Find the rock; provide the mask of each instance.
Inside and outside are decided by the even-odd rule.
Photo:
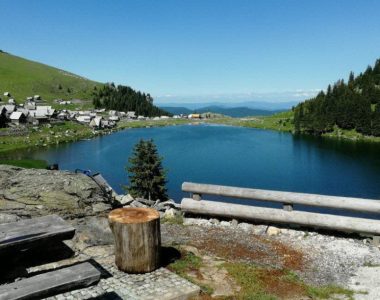
[[[214,218],[213,218],[209,220],[210,223],[214,225],[220,225],[220,221],[218,219]]]
[[[148,206],[143,204],[136,200],[135,200],[129,205],[132,207],[138,207],[147,208]]]
[[[9,214],[0,214],[0,224],[7,223],[15,222],[20,220],[20,218],[18,216]]]
[[[232,227],[236,228],[238,225],[238,221],[235,219],[234,218],[231,222],[231,227]]]
[[[253,231],[254,227],[254,225],[247,223],[242,222],[244,223],[239,223],[238,226],[238,228],[242,229],[242,230],[247,232],[249,231]]]
[[[10,214],[22,217],[36,217],[54,213],[66,218],[73,218],[91,215],[95,215],[106,210],[111,209],[111,200],[91,178],[83,174],[77,174],[65,171],[57,171],[38,169],[25,169],[17,167],[4,165],[0,165],[0,213]]]
[[[164,214],[164,218],[168,219],[172,219],[175,218],[180,215],[180,212],[172,208],[170,208],[166,210]]]
[[[181,208],[180,204],[175,203],[174,200],[171,199],[166,201],[155,203],[154,208],[160,211],[166,211],[166,209],[170,208],[181,209]]]
[[[280,234],[281,232],[282,231],[278,228],[273,226],[269,226],[266,231],[266,234],[269,236],[275,236]]]
[[[129,205],[134,201],[134,198],[129,194],[125,195],[123,195],[119,198],[122,198],[118,201],[124,206]]]
[[[209,221],[205,219],[191,218],[184,218],[184,220],[183,224],[186,225],[194,225],[203,226],[207,226],[208,223],[209,225]]]
[[[110,229],[107,218],[103,217],[98,217],[94,216],[92,217],[88,217],[81,219],[77,219],[72,221],[73,225],[77,230],[74,239],[73,238],[74,247],[79,250],[82,250],[87,247],[101,245],[108,245],[113,244],[113,236]]]
[[[231,223],[227,221],[221,221],[220,224],[221,226],[226,227],[230,227],[231,225]]]

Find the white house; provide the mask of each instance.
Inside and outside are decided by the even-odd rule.
[[[102,119],[104,119],[100,116],[98,116],[96,117],[91,120],[89,125],[94,128],[100,128],[102,124]]]
[[[27,122],[26,121],[26,117],[22,112],[16,111],[17,112],[12,112],[12,113],[9,118],[10,118],[11,123],[18,124]]]
[[[88,115],[80,115],[76,117],[76,120],[81,123],[90,123],[91,121],[91,117]]]

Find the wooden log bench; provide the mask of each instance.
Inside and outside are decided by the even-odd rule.
[[[34,276],[29,278],[23,279],[13,283],[0,286],[0,300],[10,300],[33,299],[39,299],[73,290],[74,289],[86,287],[96,283],[101,279],[101,272],[88,262],[82,263],[61,269],[52,271]]]
[[[75,228],[56,215],[50,215],[37,218],[23,220],[16,222],[0,224],[0,254],[10,251],[27,249],[40,244],[60,241],[70,239],[75,235]]]
[[[315,228],[320,228],[367,235],[374,236],[374,242],[379,241],[380,231],[380,220],[361,217],[351,217],[322,213],[316,213],[294,210],[292,205],[301,205],[363,213],[380,214],[380,201],[377,199],[366,199],[299,193],[235,187],[184,182],[182,186],[182,191],[192,193],[192,198],[186,198],[182,199],[181,206],[183,212],[202,215],[257,221],[262,221],[268,223],[292,224]],[[225,197],[237,198],[243,200],[253,200],[266,202],[283,203],[283,209],[261,207],[248,205],[203,200],[201,195],[211,195]]]

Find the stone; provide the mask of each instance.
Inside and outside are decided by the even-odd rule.
[[[235,228],[238,226],[238,221],[235,219],[234,218],[231,222],[231,226]]]
[[[0,224],[7,223],[15,222],[20,220],[20,218],[18,216],[9,214],[0,214]]]
[[[76,174],[72,172],[37,169],[27,169],[5,165],[0,165],[0,213],[10,214],[22,217],[36,217],[54,213],[66,218],[75,218],[92,215],[111,209],[111,201],[110,197],[106,196],[101,188],[89,177],[83,174]]]
[[[148,206],[153,206],[155,203],[155,201],[141,198],[136,198],[135,201],[137,201],[142,204]]]
[[[282,231],[278,228],[273,226],[269,226],[266,231],[266,234],[269,236],[275,236],[280,234],[281,232]]]
[[[129,194],[125,195],[124,195],[119,198],[122,198],[118,201],[124,206],[129,205],[134,201],[134,198]]]
[[[136,200],[135,200],[129,205],[132,207],[136,207],[147,208],[148,206],[143,204]]]
[[[254,229],[254,225],[248,223],[242,222],[244,223],[239,223],[238,226],[238,228],[242,229],[244,231],[248,232],[253,230]]]
[[[227,221],[221,221],[220,224],[221,226],[226,227],[230,227],[231,225],[231,223]]]
[[[164,214],[164,218],[167,219],[171,219],[175,218],[180,215],[180,212],[172,208],[170,208],[166,210]]]
[[[214,225],[219,225],[220,223],[220,221],[218,219],[214,218],[213,218],[209,220],[210,223]]]

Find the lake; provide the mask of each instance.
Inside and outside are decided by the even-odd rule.
[[[101,173],[117,192],[122,192],[122,186],[128,183],[125,167],[134,145],[141,139],[154,139],[158,147],[160,155],[164,158],[163,163],[168,173],[168,188],[170,197],[179,202],[184,195],[181,191],[181,185],[184,181],[267,189],[380,199],[380,144],[344,141],[306,136],[293,136],[292,134],[266,130],[218,125],[184,125],[154,128],[130,129],[89,140],[23,153],[26,157],[46,160],[50,163],[58,163],[61,169],[72,170],[79,168]]]

